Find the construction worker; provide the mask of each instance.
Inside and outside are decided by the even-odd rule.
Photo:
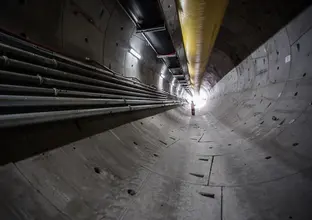
[[[195,115],[195,105],[193,101],[191,101],[191,111],[192,115]]]

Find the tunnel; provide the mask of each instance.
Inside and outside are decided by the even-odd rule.
[[[178,15],[179,5],[175,0],[118,0],[2,0],[0,4],[0,130],[1,143],[0,165],[0,219],[7,220],[86,219],[161,220],[284,220],[288,219],[307,220],[312,219],[312,83],[312,8],[310,1],[256,0],[229,0],[203,77],[199,94],[192,88],[188,68],[189,61],[185,49]],[[195,115],[191,115],[191,100],[195,103]]]

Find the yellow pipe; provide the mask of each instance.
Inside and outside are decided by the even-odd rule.
[[[221,25],[228,2],[228,0],[177,0],[178,13],[181,26],[184,44],[187,57],[191,82],[194,86],[196,91],[200,91],[199,90],[208,60]]]

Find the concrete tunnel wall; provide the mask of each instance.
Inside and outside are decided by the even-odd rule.
[[[311,70],[312,34],[311,23],[312,7],[296,18],[223,78],[209,93],[209,99],[206,106],[198,116],[190,117],[188,108],[179,108],[135,121],[39,155],[18,162],[5,165],[0,168],[0,178],[1,202],[0,215],[5,219],[208,219],[224,219],[231,220],[254,219],[294,219],[307,220],[312,218],[312,212],[310,206],[312,199],[311,105]]]
[[[161,60],[156,58],[156,54],[147,43],[141,34],[136,34],[136,28],[120,6],[115,0],[94,0],[90,1],[78,0],[57,0],[53,1],[47,0],[6,0],[0,2],[0,27],[10,32],[25,38],[40,45],[81,60],[87,57],[105,66],[118,73],[128,77],[135,77],[144,83],[152,85],[170,92],[175,93],[176,85],[170,90],[170,84],[172,79],[171,74]],[[142,55],[141,61],[129,53],[130,47]],[[165,79],[159,76],[162,74],[165,75]]]
[[[82,61],[87,57],[104,65],[114,71],[127,77],[134,77],[145,83],[173,93],[177,92],[177,87],[169,85],[171,75],[161,60],[156,58],[156,54],[140,34],[136,34],[134,25],[119,5],[116,0],[94,0],[90,1],[76,0],[6,0],[0,2],[0,28],[47,48]],[[5,147],[0,155],[0,164],[16,161],[35,155],[112,128],[125,123],[165,111],[171,108],[140,111],[129,114],[117,114],[112,117],[110,115],[63,121],[9,129],[0,129],[0,137]],[[131,47],[142,55],[142,59],[138,60],[128,51]],[[28,147],[20,149],[21,144]],[[181,89],[179,94],[184,95]],[[167,76],[163,79],[160,75]]]

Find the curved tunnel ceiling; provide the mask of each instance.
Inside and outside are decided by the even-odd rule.
[[[220,49],[216,43],[215,51],[226,59],[231,71],[224,77],[217,65],[208,68],[216,70],[222,79],[209,91],[206,106],[191,117],[189,106],[172,109],[160,109],[129,114],[79,119],[0,130],[2,148],[0,174],[0,214],[3,219],[119,219],[129,220],[162,219],[190,219],[237,220],[248,219],[263,220],[298,219],[307,220],[312,219],[312,212],[310,205],[312,200],[311,97],[312,28],[311,23],[312,7],[283,27],[276,33],[272,33],[270,39],[256,40],[261,46],[239,58],[242,62],[238,65],[233,57],[229,60],[231,50]],[[9,13],[2,13],[1,25],[17,33],[23,33],[32,40],[50,47],[56,47],[64,52],[95,58],[127,76],[132,74],[148,84],[158,84],[158,76],[162,66],[157,65],[153,52],[143,40],[133,34],[134,28],[109,0],[102,2],[111,14],[105,36],[93,30],[94,25],[73,13],[72,6],[63,8],[70,12],[63,21],[77,22],[82,29],[60,29],[76,33],[68,36],[52,25],[57,16],[44,16],[50,25],[50,29],[37,23],[30,25],[20,24],[21,20],[10,20]],[[132,45],[143,54],[144,63],[134,62],[122,48],[128,48],[134,38],[137,43]],[[46,13],[22,10],[12,14],[32,21]],[[34,6],[53,9],[51,15],[61,9],[55,0],[50,5],[37,1],[25,1]],[[94,4],[92,9],[98,12],[98,4]],[[99,48],[106,51],[102,57]],[[39,32],[39,27],[49,32]],[[88,33],[88,43],[84,40]],[[136,70],[131,70],[131,65],[135,66]],[[94,45],[92,39],[98,39]],[[104,39],[104,46],[99,44]],[[7,6],[14,3],[8,1]]]
[[[210,87],[214,85],[234,67],[236,66],[255,50],[264,43],[310,4],[312,2],[308,0],[291,1],[277,0],[254,1],[252,0],[230,0],[218,35],[215,43],[213,51],[206,69],[206,78],[207,86]]]

